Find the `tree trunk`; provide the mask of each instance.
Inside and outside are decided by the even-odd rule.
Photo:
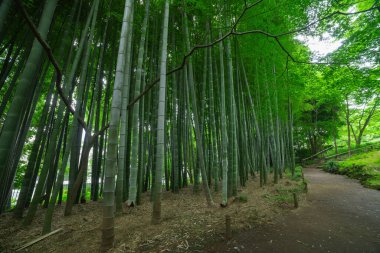
[[[165,136],[165,132],[166,92],[167,54],[168,34],[169,12],[169,0],[165,0],[165,5],[164,18],[163,25],[162,42],[160,72],[159,101],[157,117],[157,133],[156,156],[156,162],[155,177],[154,188],[153,203],[152,224],[159,224],[161,220],[161,202],[162,180],[162,172],[164,164]]]
[[[26,103],[31,95],[29,91],[33,89],[33,81],[35,76],[42,61],[42,47],[37,39],[35,39],[30,53],[24,69],[22,73],[12,102],[8,111],[7,117],[4,123],[0,138],[0,178],[6,178],[9,173],[6,169],[7,161],[10,156],[9,152],[13,151],[13,146],[17,133],[17,126],[21,120],[22,110],[27,106]],[[51,0],[46,2],[39,24],[38,30],[42,38],[46,39],[58,0]],[[0,189],[0,213],[2,212],[5,206],[6,196],[9,195],[10,188],[5,184],[1,184]]]
[[[350,158],[351,154],[351,140],[350,123],[350,113],[349,104],[348,95],[346,95],[346,117],[347,133],[347,139],[348,155]]]
[[[221,128],[222,150],[222,155],[221,153],[222,161],[222,202],[221,204],[226,207],[228,200],[228,171],[229,167],[228,156],[228,136],[227,132],[226,111],[225,87],[224,60],[224,53],[223,42],[219,43],[220,63],[220,101],[220,106]],[[221,33],[218,35],[221,36]]]
[[[125,54],[127,46],[127,37],[129,32],[130,32],[128,23],[131,22],[131,16],[133,4],[133,0],[126,0],[125,5],[122,26],[120,38],[118,55],[117,60],[116,72],[114,85],[110,119],[109,136],[107,152],[106,156],[107,164],[103,171],[105,175],[103,197],[103,210],[102,235],[101,250],[104,252],[113,247],[114,239],[114,218],[115,186],[115,173],[117,169],[118,130],[119,126],[122,101],[122,88],[124,77],[125,62],[126,56]]]
[[[139,161],[139,149],[141,144],[139,140],[139,124],[142,124],[141,119],[139,116],[140,103],[138,100],[133,106],[132,111],[133,109],[132,130],[131,128],[133,138],[132,139],[131,167],[130,172],[129,186],[129,190],[128,205],[132,205],[132,206],[136,204],[137,189],[138,180],[137,182],[139,169],[138,168],[141,161]],[[145,15],[142,26],[141,31],[141,35],[139,47],[137,68],[136,69],[136,77],[134,97],[136,97],[141,93],[141,88],[145,50],[145,46],[146,34],[149,16],[149,0],[145,1]]]
[[[194,85],[193,74],[193,67],[191,57],[188,63],[188,87],[191,97],[193,115],[194,123],[195,135],[197,151],[198,159],[202,180],[203,191],[205,195],[208,206],[212,206],[214,205],[208,184],[208,182],[205,165],[204,153],[203,146],[203,142],[201,132],[197,107],[197,98]],[[189,36],[187,16],[185,14],[184,18],[185,28],[186,46],[187,50],[190,50],[190,40]]]
[[[5,0],[1,3],[0,8],[0,34],[2,34],[6,19],[9,11],[11,7],[12,1],[13,0]]]

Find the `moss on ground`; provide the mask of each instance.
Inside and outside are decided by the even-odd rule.
[[[331,173],[345,175],[351,178],[357,179],[366,187],[374,189],[380,190],[380,151],[373,151],[371,152],[354,155],[347,159],[343,161],[330,161],[325,164],[324,170]]]

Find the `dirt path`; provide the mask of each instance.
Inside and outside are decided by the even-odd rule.
[[[238,234],[229,242],[222,242],[208,248],[204,252],[252,252],[257,253],[261,252],[292,253],[325,252],[346,253],[380,253],[380,192],[364,188],[355,180],[349,179],[343,176],[329,174],[318,169],[308,167],[304,172],[305,177],[309,183],[309,192],[307,196],[307,202],[303,207],[275,220],[273,223]]]

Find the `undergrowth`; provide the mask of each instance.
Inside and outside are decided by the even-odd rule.
[[[293,176],[290,170],[286,170],[285,174],[287,178],[291,179],[295,181],[299,181],[303,179],[303,175],[302,168],[303,170],[302,166],[296,166],[294,171],[294,175]]]
[[[281,185],[276,187],[273,193],[268,194],[264,194],[263,197],[273,202],[275,202],[284,207],[285,206],[289,207],[293,206],[294,199],[293,198],[293,193],[300,195],[306,192],[307,186],[306,188],[307,183],[303,177],[302,167],[297,165],[294,172],[293,176],[290,170],[286,170],[284,180],[290,180],[285,183],[285,186]],[[295,182],[295,184],[290,182],[291,181]]]
[[[372,152],[355,155],[343,161],[330,161],[326,163],[323,169],[327,172],[336,174],[345,175],[349,177],[354,179],[358,179],[363,186],[370,188],[380,190],[380,151],[374,151]]]

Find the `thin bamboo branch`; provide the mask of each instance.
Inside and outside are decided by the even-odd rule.
[[[62,231],[63,229],[64,228],[59,228],[61,229],[58,229],[42,236],[24,245],[16,250],[16,251],[20,251],[31,246],[40,241],[50,236]],[[20,0],[15,0],[18,1]]]

